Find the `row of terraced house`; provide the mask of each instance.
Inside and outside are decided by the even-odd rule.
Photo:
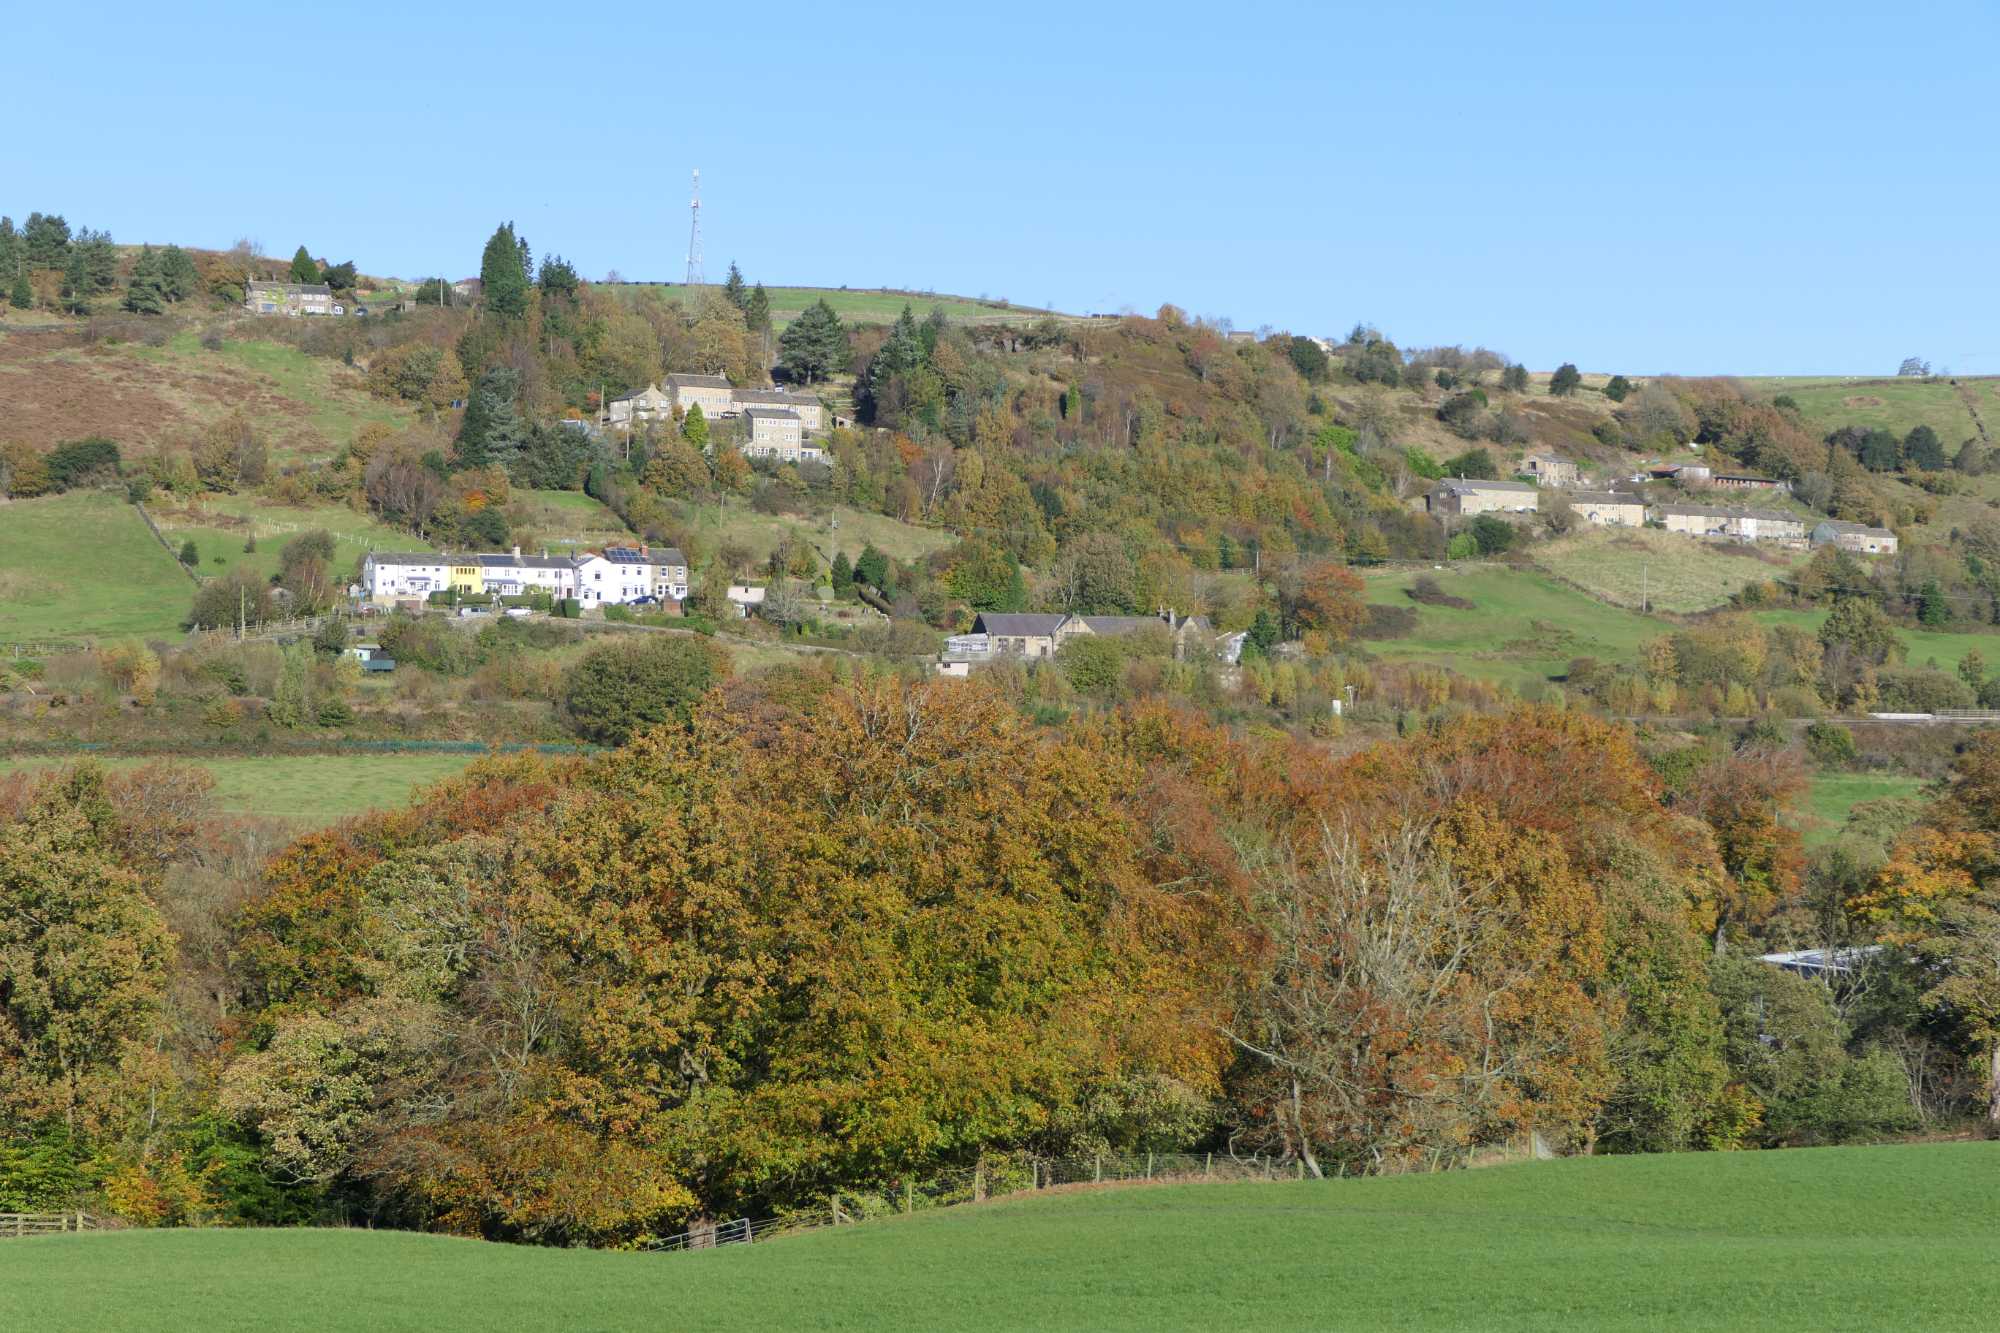
[[[426,601],[435,593],[452,592],[461,597],[519,597],[542,593],[556,599],[576,599],[584,608],[650,602],[673,606],[685,600],[690,588],[688,560],[677,548],[641,547],[616,546],[570,555],[524,554],[518,546],[503,553],[369,553],[363,560],[360,593],[368,601],[383,606]]]
[[[824,462],[824,449],[817,439],[825,428],[825,406],[814,396],[776,388],[736,388],[723,376],[676,373],[643,389],[609,400],[601,423],[610,430],[627,431],[649,423],[670,424],[698,405],[709,420],[743,418],[748,428],[741,449],[744,455],[782,462]]]

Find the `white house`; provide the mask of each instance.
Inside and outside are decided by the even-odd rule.
[[[607,425],[616,428],[629,429],[637,424],[671,420],[674,400],[670,393],[663,392],[657,384],[650,384],[645,388],[610,400],[606,406],[605,421]]]
[[[652,594],[653,575],[651,566],[636,548],[613,547],[601,553],[585,553],[576,559],[577,598],[584,607],[630,603]]]
[[[427,598],[431,593],[447,588],[450,583],[451,558],[441,553],[380,553],[370,552],[363,561],[361,583],[365,597],[377,602]]]
[[[484,554],[478,557],[481,564],[484,590],[504,596],[523,596],[536,592],[545,592],[557,599],[576,596],[576,570],[574,557],[550,556],[545,549],[540,556],[524,556],[518,545],[507,554]]]
[[[765,600],[767,589],[764,585],[732,584],[727,588],[726,597],[736,608],[739,617],[747,617],[752,608],[761,607]]]

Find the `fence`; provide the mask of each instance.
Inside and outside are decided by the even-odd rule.
[[[78,1211],[55,1213],[0,1213],[0,1237],[46,1234],[102,1229],[103,1222],[89,1214]]]
[[[144,506],[135,502],[133,506],[152,534],[174,560],[176,568],[180,569],[198,586],[202,581],[199,573],[181,562],[179,553]]]
[[[242,628],[231,626],[189,632],[187,642],[190,647],[223,643],[309,636],[330,619],[339,618],[334,612],[321,615],[252,623]]]
[[[919,1181],[905,1179],[873,1192],[847,1191],[833,1194],[825,1205],[761,1219],[744,1217],[714,1220],[680,1233],[654,1239],[641,1247],[653,1251],[680,1251],[762,1241],[792,1233],[848,1225],[879,1217],[978,1202],[995,1197],[1018,1195],[1060,1186],[1147,1181],[1274,1181],[1303,1179],[1303,1162],[1209,1154],[1150,1154],[1069,1158],[1013,1156],[988,1159],[979,1166]]]

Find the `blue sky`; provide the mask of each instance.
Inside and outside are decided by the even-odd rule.
[[[135,6],[94,5],[84,43],[74,14],[39,6],[11,20],[6,92],[12,129],[0,151],[0,211],[52,210],[126,240],[223,246],[241,236],[405,276],[471,273],[492,226],[511,217],[537,251],[566,254],[586,276],[678,277],[684,267],[689,168],[702,168],[707,266],[777,283],[913,287],[1104,312],[1174,304],[1245,326],[1334,334],[1365,318],[1405,345],[1484,342],[1544,369],[1562,360],[1622,372],[1876,373],[1915,353],[1962,372],[2000,372],[1994,215],[2000,199],[1995,75],[2000,23],[1993,5],[1591,6],[1012,3],[1002,6],[625,5]]]

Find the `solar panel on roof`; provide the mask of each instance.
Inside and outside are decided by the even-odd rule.
[[[605,555],[607,559],[614,563],[643,563],[643,557],[639,551],[629,548],[611,548],[606,550]]]

